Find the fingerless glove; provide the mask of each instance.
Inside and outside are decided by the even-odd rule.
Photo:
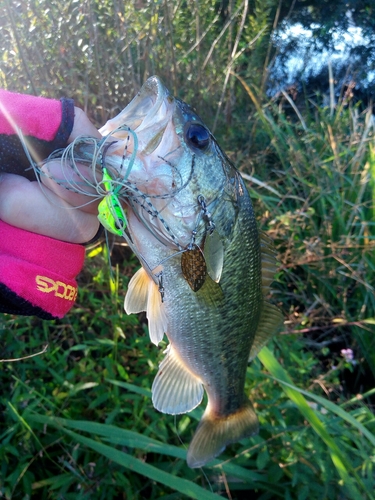
[[[0,220],[0,312],[24,315],[35,315],[43,319],[62,318],[71,308],[75,301],[77,293],[77,284],[75,278],[82,268],[84,260],[85,251],[83,246],[64,242],[16,228]]]
[[[65,147],[73,128],[74,120],[74,100],[63,98],[59,101],[35,96],[14,93],[0,89],[0,171],[21,175],[31,180],[35,180],[35,176],[17,133],[17,128],[21,130],[34,161],[38,162],[48,157],[54,150]]]
[[[19,229],[0,221],[0,312],[24,315],[35,315],[44,319],[61,318],[69,311],[76,299],[77,289],[75,277],[82,268],[84,257],[84,248],[78,245],[67,243]],[[31,180],[35,180],[35,176],[17,133],[17,129],[21,130],[31,154],[36,162],[46,158],[55,150],[66,146],[74,125],[74,101],[69,99],[54,100],[0,90],[0,183],[2,171],[21,175]]]

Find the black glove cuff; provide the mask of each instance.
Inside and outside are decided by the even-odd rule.
[[[20,297],[6,286],[0,282],[0,313],[5,313],[28,316],[36,316],[42,319],[49,320],[56,318],[41,308],[33,305],[28,301]]]
[[[23,176],[30,180],[36,180],[35,172],[31,166],[18,135],[12,135],[0,134],[0,172],[12,173]],[[68,140],[73,128],[74,122],[74,103],[73,99],[61,98],[62,108],[62,117],[60,126],[53,141],[42,140],[31,136],[25,136],[27,143],[30,144],[30,148],[38,152],[39,157],[46,158],[54,151],[61,148],[66,147]]]

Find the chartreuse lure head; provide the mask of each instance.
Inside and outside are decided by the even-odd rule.
[[[103,184],[107,193],[98,206],[98,221],[110,232],[117,235],[122,236],[127,226],[127,221],[125,213],[120,203],[116,190],[113,190],[113,180],[105,167],[102,169],[103,173]]]

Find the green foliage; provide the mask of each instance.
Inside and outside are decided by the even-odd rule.
[[[149,76],[156,74],[161,77],[174,94],[200,106],[200,111],[212,126],[217,106],[222,108],[230,71],[249,63],[250,57],[262,62],[256,69],[256,82],[262,77],[264,58],[278,1],[272,0],[251,2],[252,6],[246,1],[217,2],[213,0],[202,0],[194,2],[172,2],[149,0],[92,0],[50,1],[30,0],[23,2],[16,0],[6,0],[0,7],[0,84],[10,89],[58,98],[64,95],[72,97],[101,124],[109,117],[121,110]],[[217,120],[222,124],[230,122],[233,109],[234,91],[230,88],[230,100],[226,103],[224,113],[217,114]]]
[[[342,102],[335,110],[316,107],[303,118],[296,108],[292,112],[296,112],[297,121],[271,102],[263,104],[255,97],[255,93],[247,85],[247,89],[259,113],[253,131],[262,130],[262,141],[266,140],[262,156],[253,167],[258,172],[264,164],[271,165],[268,184],[279,197],[259,196],[259,190],[252,189],[253,197],[259,197],[259,210],[264,213],[262,221],[275,236],[284,272],[281,278],[285,287],[291,291],[292,306],[287,297],[283,297],[284,310],[289,310],[290,323],[295,331],[310,327],[322,334],[327,327],[336,328],[349,338],[349,334],[353,335],[375,376],[375,340],[373,326],[375,314],[374,274],[375,266],[374,252],[375,226],[373,215],[374,200],[373,187],[373,120],[370,111],[360,115],[355,108],[344,108]]]
[[[115,315],[113,301],[105,289],[104,281],[96,279],[90,293],[101,301],[102,325],[95,315],[96,303],[83,295],[79,302],[86,307],[78,308],[69,316],[69,322],[56,321],[54,325],[36,320],[30,330],[30,320],[10,317],[2,337],[12,356],[40,351],[48,338],[50,346],[46,354],[2,365],[1,382],[5,407],[1,438],[1,490],[5,498],[24,498],[24,494],[44,498],[127,498],[154,498],[182,491],[190,498],[215,498],[211,491],[224,495],[227,487],[233,498],[239,498],[242,490],[258,492],[261,498],[337,498],[339,491],[347,492],[348,498],[370,498],[374,488],[373,463],[375,421],[369,408],[359,400],[334,404],[321,396],[317,386],[311,387],[311,377],[306,377],[306,367],[314,367],[317,362],[312,352],[304,350],[304,343],[296,336],[282,336],[274,347],[275,353],[285,367],[293,367],[293,376],[303,389],[295,388],[268,349],[263,351],[260,358],[274,378],[267,376],[258,360],[248,367],[247,391],[251,391],[261,423],[260,435],[227,448],[222,456],[203,471],[186,467],[186,449],[203,409],[175,418],[157,413],[152,406],[149,387],[156,372],[159,350],[150,348],[147,332],[132,317],[128,318],[120,311]],[[96,278],[104,263],[97,257],[89,260],[89,269]],[[331,446],[336,453],[339,445],[341,462],[331,461],[327,452]],[[340,372],[339,368],[330,383],[337,386]],[[294,354],[302,352],[301,364],[296,364]],[[324,373],[320,373],[322,384],[330,385]],[[351,488],[362,493],[356,497],[351,494]],[[117,324],[124,328],[119,337]],[[284,395],[279,386],[287,388]],[[129,267],[126,261],[120,266]]]
[[[248,367],[246,389],[254,402],[261,424],[260,435],[228,447],[224,454],[203,470],[190,470],[185,463],[186,449],[202,413],[202,408],[176,418],[156,412],[152,405],[149,391],[163,351],[150,344],[145,316],[125,316],[122,305],[129,278],[134,274],[138,262],[119,241],[111,246],[112,275],[104,245],[89,249],[77,305],[66,318],[50,322],[7,315],[0,316],[0,366],[1,404],[0,437],[0,495],[7,499],[98,499],[215,498],[302,499],[373,498],[375,489],[374,468],[375,420],[373,416],[375,360],[374,335],[375,313],[375,256],[375,149],[372,117],[343,102],[328,109],[307,101],[305,108],[298,111],[288,94],[270,101],[263,92],[269,55],[268,44],[279,1],[230,1],[168,2],[148,0],[19,1],[7,0],[0,8],[0,83],[7,88],[58,97],[63,94],[74,97],[100,124],[126,104],[148,75],[159,73],[173,92],[197,107],[210,126],[215,125],[218,139],[248,181],[260,225],[274,239],[279,253],[280,269],[272,299],[286,313],[285,331]],[[340,355],[341,348],[353,349],[355,360]]]

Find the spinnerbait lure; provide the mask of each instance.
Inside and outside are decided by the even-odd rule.
[[[103,185],[107,193],[98,206],[98,219],[105,229],[114,234],[122,236],[127,226],[127,221],[125,213],[120,203],[118,194],[121,189],[121,185],[113,189],[113,180],[106,167],[104,167],[102,163]]]

